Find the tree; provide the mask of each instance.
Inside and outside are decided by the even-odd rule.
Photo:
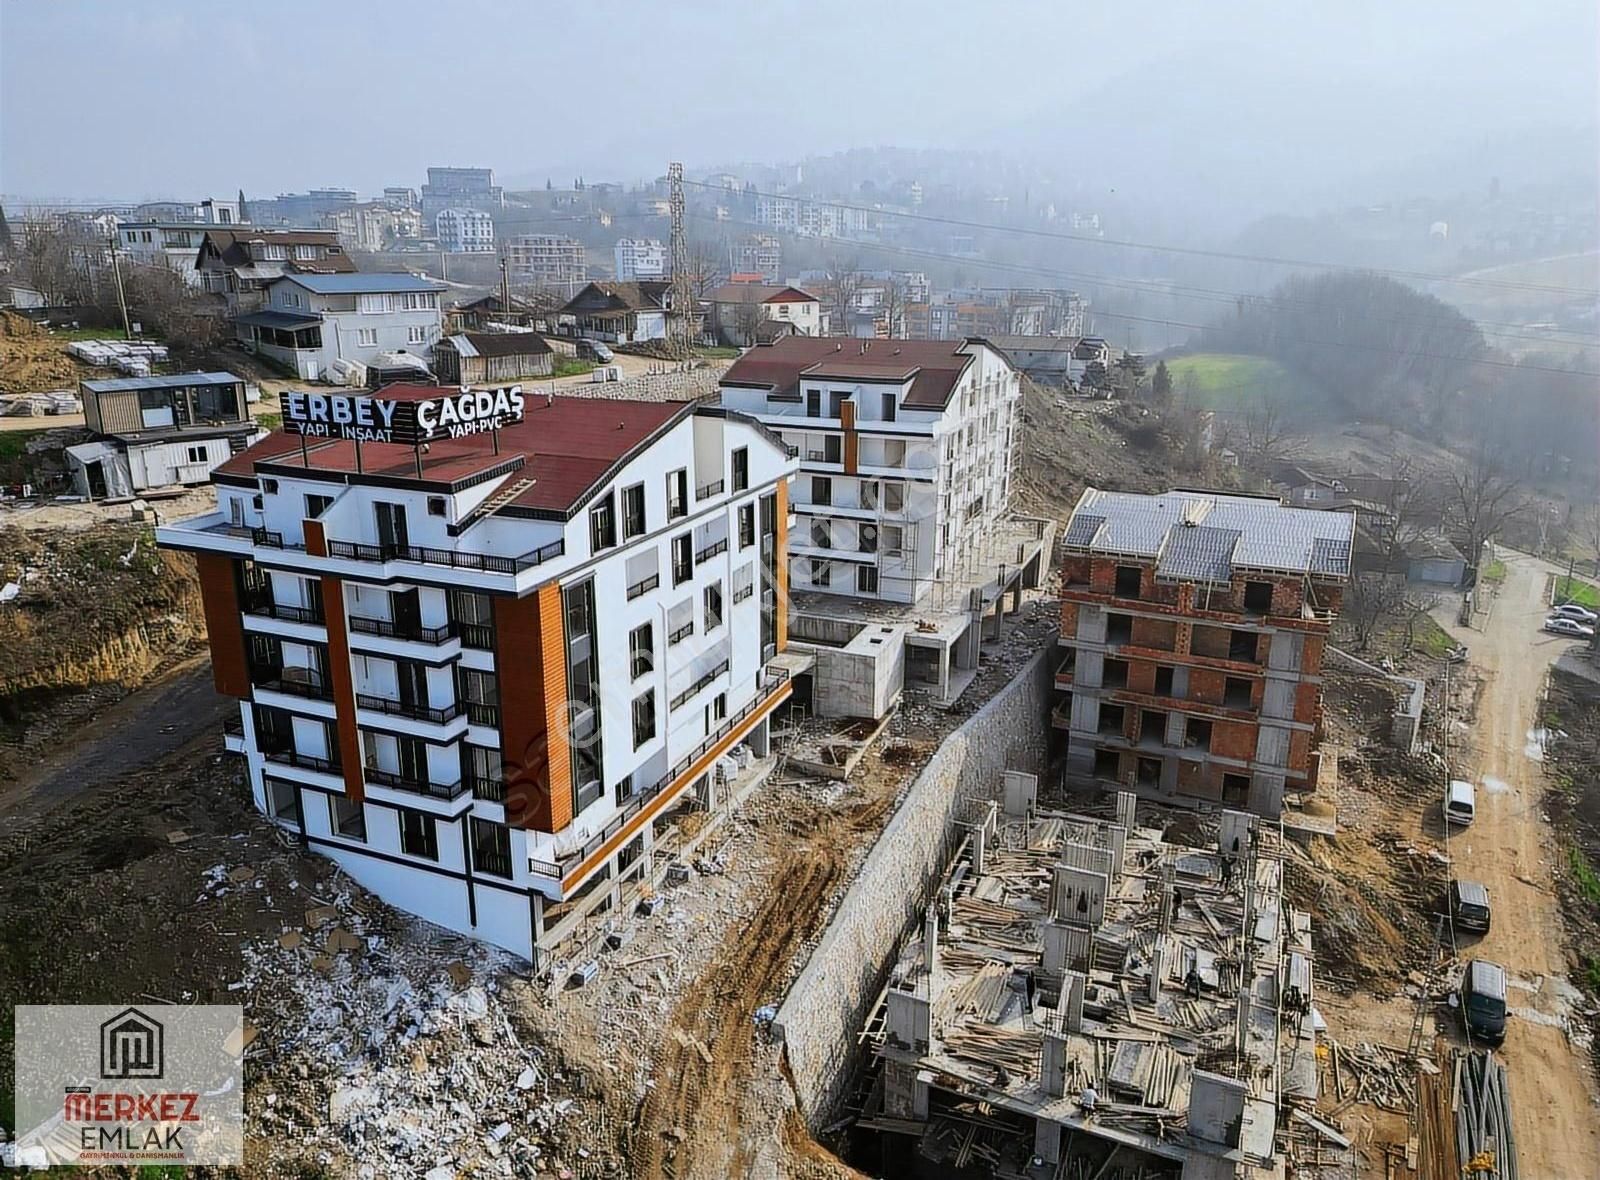
[[[1405,581],[1403,576],[1379,572],[1360,574],[1352,578],[1344,594],[1339,614],[1340,624],[1350,633],[1354,646],[1361,651],[1367,649],[1381,621],[1396,614],[1403,606],[1405,595]]]
[[[123,284],[130,319],[158,333],[175,348],[202,351],[221,347],[228,339],[227,324],[223,309],[216,301],[192,289],[181,274],[165,266],[128,264],[123,262]],[[102,284],[101,309],[103,315],[121,320],[113,287]]]
[[[702,238],[692,238],[686,244],[691,287],[696,301],[704,301],[721,282],[721,259],[725,252],[725,247]]]
[[[1466,461],[1446,473],[1446,521],[1459,537],[1470,568],[1477,569],[1483,544],[1503,526],[1528,510],[1529,502],[1520,482],[1506,472],[1498,449],[1485,434],[1479,437]]]
[[[879,306],[880,312],[887,324],[887,332],[890,337],[903,337],[905,333],[904,317],[906,300],[904,290],[899,280],[891,274],[882,289],[883,296]]]
[[[1082,382],[1083,386],[1093,394],[1108,396],[1112,389],[1109,370],[1102,361],[1092,361],[1086,366]]]
[[[0,255],[10,255],[14,247],[14,243],[10,228],[5,215],[3,207],[0,207]]]
[[[1151,380],[1151,399],[1158,405],[1165,406],[1171,403],[1173,395],[1173,382],[1165,361],[1161,359],[1157,365]]]
[[[1281,403],[1275,398],[1263,396],[1250,405],[1240,419],[1242,430],[1242,455],[1254,468],[1264,469],[1293,456],[1300,448],[1302,441],[1299,433],[1289,422]]]
[[[20,248],[17,252],[16,271],[26,285],[39,293],[47,306],[69,306],[93,302],[94,285],[88,269],[89,258],[103,248],[104,243],[90,240],[86,235],[72,230],[59,218],[46,214],[38,214],[25,219]]]

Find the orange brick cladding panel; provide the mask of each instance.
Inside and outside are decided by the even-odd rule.
[[[202,553],[195,555],[195,559],[210,647],[214,684],[218,693],[247,700],[251,694],[236,577],[237,562],[234,558]]]
[[[495,597],[496,657],[501,703],[503,768],[506,779],[506,820],[515,825],[547,832],[558,832],[571,823],[570,754],[566,739],[566,674],[564,628],[559,585],[551,582],[525,598]]]

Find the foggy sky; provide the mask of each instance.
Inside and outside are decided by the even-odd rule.
[[[185,0],[0,0],[0,191],[14,198],[83,200],[252,195],[341,184],[371,195],[386,184],[421,184],[427,164],[487,165],[513,184],[655,177],[675,158],[694,166],[745,160],[780,162],[856,146],[998,148],[1073,163],[1098,182],[1202,193],[1219,207],[1343,196],[1359,177],[1539,131],[1592,127],[1597,108],[1595,5],[1587,0],[1541,0],[1537,3],[1244,0],[996,3],[719,3],[491,3],[484,0],[282,0],[250,7]],[[1566,167],[1592,171],[1580,150]]]

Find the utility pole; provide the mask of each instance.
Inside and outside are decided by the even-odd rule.
[[[509,295],[508,264],[502,247],[499,265],[501,277],[502,315],[509,317],[511,313]]]
[[[131,327],[120,268],[120,260],[116,234],[114,230],[109,237],[109,243],[113,267],[115,283],[124,329],[124,339],[132,339]]]
[[[673,161],[669,166],[669,205],[671,220],[670,242],[672,273],[671,293],[672,311],[676,313],[676,327],[672,315],[668,316],[669,340],[678,359],[687,359],[691,354],[694,337],[695,306],[689,266],[685,227],[685,200],[683,186],[683,165]]]

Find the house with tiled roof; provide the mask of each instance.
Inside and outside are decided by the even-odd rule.
[[[748,346],[764,339],[770,340],[786,332],[804,336],[821,336],[827,331],[818,297],[793,286],[752,282],[730,282],[715,289],[707,296],[709,327],[720,343],[737,347]]]
[[[266,303],[265,290],[272,282],[288,273],[324,274],[353,273],[357,269],[333,230],[275,229],[245,225],[231,228],[208,227],[200,240],[194,266],[203,290],[224,296],[230,314],[258,309]]]
[[[235,316],[236,337],[245,349],[275,360],[302,379],[348,383],[365,384],[364,374],[353,367],[393,362],[395,353],[418,357],[425,364],[441,334],[440,282],[403,272],[317,274],[292,271],[268,283],[264,307]]]
[[[680,314],[671,305],[671,282],[664,280],[640,280],[635,282],[591,281],[562,307],[558,315],[562,333],[587,339],[624,344],[667,339],[669,318]]]

